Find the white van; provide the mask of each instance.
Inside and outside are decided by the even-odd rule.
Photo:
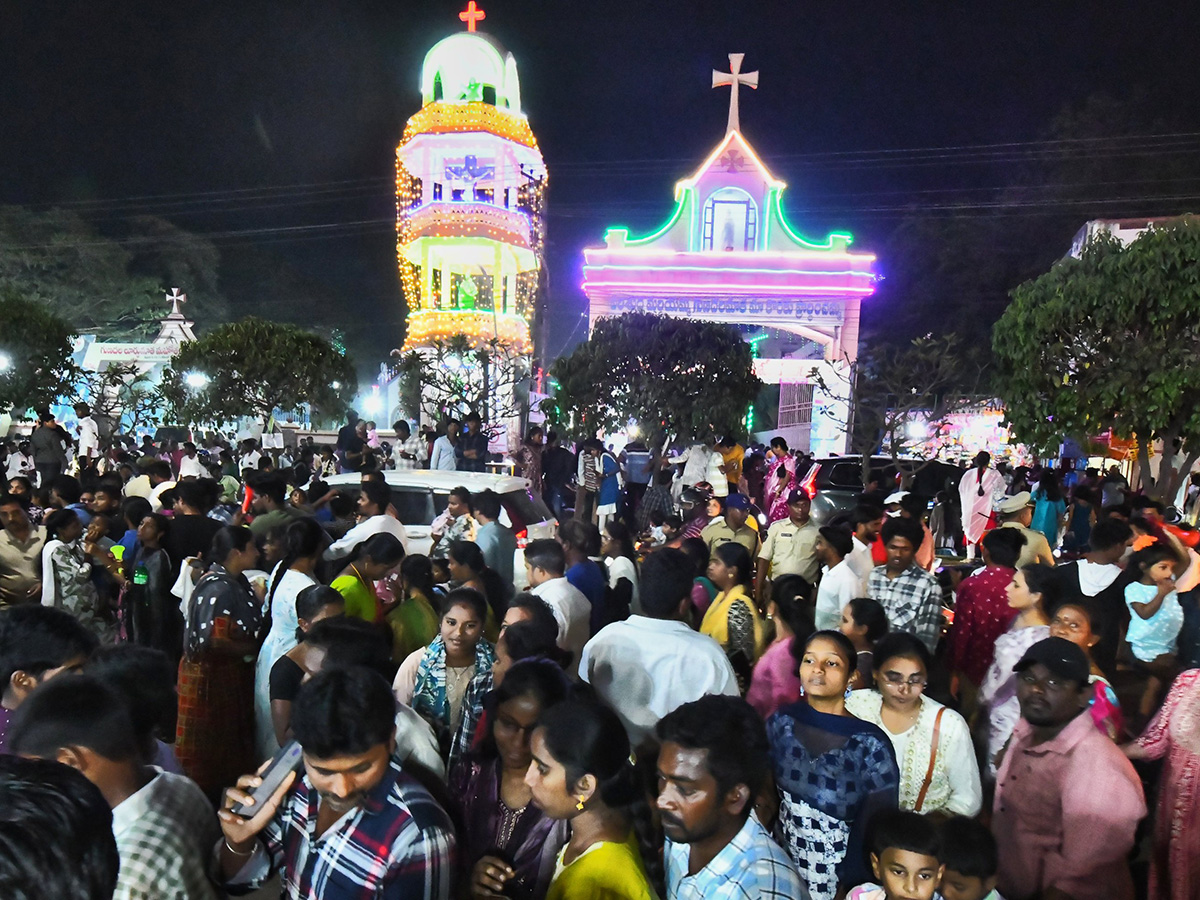
[[[432,547],[431,524],[445,510],[451,489],[462,486],[474,494],[489,488],[499,494],[502,505],[500,523],[512,529],[517,539],[514,567],[515,588],[519,591],[527,588],[523,549],[527,541],[555,537],[558,523],[541,498],[530,493],[528,480],[520,477],[487,473],[414,469],[384,471],[384,477],[392,492],[392,502],[408,534],[409,553],[429,555]],[[344,473],[324,479],[332,489],[356,496],[360,488],[361,473]]]

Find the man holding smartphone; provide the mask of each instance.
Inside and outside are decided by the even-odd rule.
[[[360,667],[323,672],[303,685],[292,707],[292,731],[303,752],[303,772],[289,774],[269,798],[253,797],[268,769],[240,778],[236,787],[228,790],[220,815],[223,837],[218,850],[225,884],[258,888],[274,871],[280,874],[285,896],[300,898],[421,898],[433,900],[450,896],[455,835],[448,815],[418,781],[403,771],[395,753],[395,701],[389,685],[379,674]],[[257,812],[248,818],[235,814],[230,807],[240,803]]]

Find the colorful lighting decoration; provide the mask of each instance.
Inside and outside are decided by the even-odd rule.
[[[626,226],[607,229],[603,247],[585,248],[582,287],[590,302],[590,324],[602,317],[638,311],[732,324],[745,332],[764,328],[779,339],[766,344],[763,337],[752,342],[756,370],[770,383],[780,383],[785,371],[800,365],[805,371],[792,380],[815,385],[813,405],[830,414],[815,415],[795,437],[820,452],[845,451],[845,436],[838,424],[849,418],[846,404],[822,393],[812,367],[820,364],[840,373],[857,357],[860,305],[876,289],[875,256],[852,250],[853,236],[838,230],[817,241],[804,237],[784,216],[781,199],[787,185],[770,171],[740,130],[739,99],[741,87],[759,88],[758,72],[742,72],[743,54],[729,54],[730,70],[713,72],[712,87],[730,87],[727,131],[697,169],[674,185],[674,208],[666,222],[652,233],[635,237]],[[753,407],[744,419],[748,431],[755,427]]]
[[[404,350],[428,348],[437,341],[464,334],[474,343],[497,339],[525,353],[531,353],[530,323],[535,310],[545,242],[544,214],[546,171],[536,140],[520,108],[520,90],[515,61],[494,39],[474,29],[485,13],[472,1],[460,16],[469,29],[441,40],[427,53],[421,75],[422,108],[407,121],[396,156],[397,262],[409,317]]]

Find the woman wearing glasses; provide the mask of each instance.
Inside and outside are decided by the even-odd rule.
[[[878,725],[891,740],[900,770],[899,804],[902,808],[925,814],[959,815],[973,817],[979,812],[982,798],[980,776],[967,724],[960,715],[924,695],[931,661],[929,651],[919,639],[907,633],[893,633],[883,638],[875,648],[874,689],[853,691],[846,702],[847,711],[863,720]]]

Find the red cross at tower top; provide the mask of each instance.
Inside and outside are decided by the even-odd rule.
[[[476,28],[477,22],[486,18],[486,14],[484,10],[477,8],[476,0],[470,0],[466,10],[459,13],[460,20],[466,22],[469,32],[475,32]]]

